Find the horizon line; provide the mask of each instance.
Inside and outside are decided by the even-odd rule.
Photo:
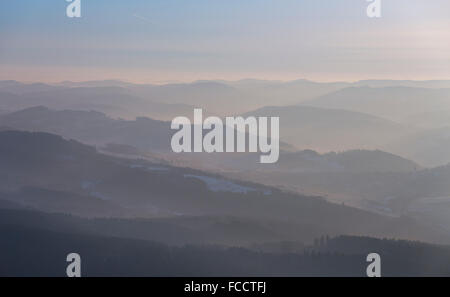
[[[327,84],[340,83],[345,83],[352,84],[360,82],[371,81],[378,82],[382,81],[403,82],[450,82],[450,78],[434,79],[399,79],[377,78],[354,80],[317,80],[305,78],[289,79],[287,80],[275,79],[253,78],[249,77],[234,80],[230,79],[206,79],[184,80],[173,80],[141,82],[135,82],[123,79],[110,78],[86,80],[70,80],[46,81],[28,80],[6,79],[1,79],[0,82],[16,82],[24,84],[35,84],[40,83],[50,85],[58,85],[70,83],[106,82],[110,82],[123,83],[137,85],[159,85],[182,84],[192,84],[205,82],[226,83],[237,83],[247,81],[282,83],[290,83],[304,81],[306,82]]]

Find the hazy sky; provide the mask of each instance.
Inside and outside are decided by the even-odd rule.
[[[367,0],[81,0],[82,18],[68,19],[65,14],[66,0],[2,0],[0,6],[0,79],[14,79],[28,81],[49,81],[105,79],[119,79],[138,82],[188,81],[200,79],[227,79],[254,78],[287,80],[301,78],[325,81],[334,80],[355,80],[373,78],[411,79],[450,79],[450,0],[382,0],[382,18],[370,19],[366,14]]]

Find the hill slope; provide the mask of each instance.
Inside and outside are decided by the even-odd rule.
[[[322,234],[354,234],[440,241],[447,240],[444,235],[417,224],[414,220],[388,218],[352,208],[326,202],[318,198],[284,193],[276,189],[260,185],[235,181],[191,169],[157,165],[141,160],[131,160],[114,158],[97,153],[94,148],[72,141],[67,141],[55,135],[40,133],[6,131],[0,133],[0,161],[3,165],[0,169],[0,175],[3,181],[0,185],[0,191],[17,193],[14,195],[3,195],[4,199],[20,197],[22,187],[31,187],[77,194],[66,198],[82,196],[100,200],[109,205],[127,209],[128,213],[149,217],[182,215],[191,216],[229,216],[261,220],[288,222],[299,227],[299,238],[306,240]],[[35,194],[32,206],[48,212],[46,195]],[[58,210],[71,213],[70,201],[65,208],[62,200]],[[33,196],[20,201],[29,205]],[[103,215],[110,216],[110,210]]]
[[[280,138],[285,141],[302,149],[311,149],[321,151],[340,151],[352,149],[369,149],[380,148],[381,144],[391,141],[408,132],[408,130],[402,126],[393,122],[367,114],[336,109],[330,109],[305,106],[288,106],[286,107],[265,107],[245,114],[244,116],[276,116],[280,117]]]

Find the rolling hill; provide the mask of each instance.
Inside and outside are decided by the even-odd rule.
[[[54,212],[56,204],[59,212],[82,214],[82,205],[78,205],[76,212],[72,211],[74,200],[79,203],[89,198],[93,204],[109,206],[105,208],[105,213],[101,213],[102,206],[96,207],[97,212],[94,216],[111,216],[111,209],[125,209],[128,216],[132,215],[142,217],[206,216],[217,218],[225,216],[268,222],[289,223],[296,231],[297,240],[309,242],[312,238],[325,234],[333,235],[353,234],[411,239],[420,239],[433,242],[450,240],[437,229],[433,230],[407,218],[390,218],[352,208],[326,202],[322,199],[287,193],[262,185],[237,181],[191,169],[157,165],[143,160],[120,159],[100,154],[91,147],[50,134],[10,131],[0,132],[0,161],[3,165],[0,169],[0,176],[3,182],[0,184],[1,198],[43,211]],[[58,201],[58,193],[65,198]],[[236,226],[233,232],[239,232],[240,228]],[[57,202],[49,203],[49,198]]]
[[[266,107],[244,114],[244,116],[278,116],[280,119],[280,139],[293,145],[300,149],[310,149],[320,151],[341,151],[355,149],[376,149],[381,147],[385,143],[392,141],[400,136],[407,134],[409,130],[399,124],[377,117],[367,114],[338,109],[334,109],[320,108],[308,106],[287,106],[285,107]]]
[[[387,87],[377,88],[363,86],[359,87],[353,87],[342,89],[338,91],[301,103],[310,106],[328,108],[342,109],[370,114],[399,122],[404,118],[411,115],[426,112],[434,112],[450,108],[450,89],[433,89],[413,87]]]

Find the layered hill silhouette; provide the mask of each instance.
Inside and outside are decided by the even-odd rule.
[[[429,112],[435,112],[450,108],[450,88],[435,89],[414,87],[393,86],[377,88],[363,86],[359,87],[352,87],[339,90],[302,103],[304,104],[317,107],[343,109],[351,111],[366,113],[389,119],[395,121],[400,121],[405,117],[420,113]]]
[[[364,276],[368,252],[379,252],[383,260],[383,276],[449,276],[450,247],[436,244],[450,244],[449,214],[450,208],[450,167],[448,121],[450,85],[449,81],[372,81],[320,83],[303,80],[288,82],[255,80],[227,81],[203,81],[157,85],[107,80],[50,84],[0,81],[0,230],[2,236],[0,275],[19,276],[65,275],[65,256],[75,250],[82,254],[86,276]],[[270,165],[258,163],[259,153],[173,154],[170,148],[170,120],[177,116],[192,116],[194,107],[202,107],[205,115],[280,116],[281,148],[279,162]]]
[[[29,131],[40,131],[53,133],[105,148],[111,152],[138,156],[146,153],[170,153],[170,138],[174,131],[170,129],[170,123],[146,118],[139,118],[133,121],[111,118],[102,113],[92,111],[52,110],[42,106],[37,106],[0,116],[0,126],[9,127]],[[175,156],[169,154],[166,159],[172,161],[176,160],[185,164],[196,167],[203,165],[211,169],[244,170],[256,169],[273,170],[311,172],[324,171],[348,171],[385,172],[408,171],[421,167],[411,161],[380,151],[369,151],[359,150],[342,153],[332,153],[320,155],[310,150],[295,152],[295,148],[286,143],[281,142],[281,160],[275,164],[261,166],[258,160],[259,154],[238,153],[230,154],[191,154]],[[300,120],[293,116],[284,108],[274,109],[268,108],[257,112],[257,115],[262,114],[269,115],[275,113],[282,115],[281,123],[289,122],[290,119],[297,122],[310,122],[303,130],[305,134],[311,132],[315,123],[317,137],[315,139],[320,140],[319,136],[327,127],[321,127],[314,115],[322,114],[326,116],[335,115],[335,119],[330,119],[329,129],[341,130],[341,134],[336,134],[333,139],[345,132],[345,123],[341,122],[347,114],[334,110],[329,110],[302,108],[292,111],[292,114],[313,112],[306,118]],[[399,128],[394,124],[367,116],[355,114],[355,118],[346,121],[357,121],[359,116],[368,120],[368,129],[378,129],[371,122],[379,121],[389,127]],[[284,124],[281,132],[293,134],[302,129],[286,127]],[[361,138],[358,131],[348,131],[348,137]],[[289,141],[295,141],[294,137],[284,137]],[[306,140],[299,138],[299,143]]]
[[[432,230],[410,219],[390,218],[351,208],[326,202],[322,199],[286,193],[273,188],[256,184],[235,181],[192,169],[158,165],[142,160],[121,159],[99,154],[94,148],[50,134],[10,131],[0,132],[0,158],[3,165],[0,171],[4,181],[1,186],[1,198],[43,211],[73,213],[82,216],[82,200],[91,199],[90,205],[105,204],[105,212],[101,213],[102,207],[93,208],[98,212],[94,216],[111,216],[111,212],[123,210],[122,216],[160,217],[165,216],[228,216],[265,221],[288,222],[297,229],[298,239],[307,240],[323,234],[337,235],[342,234],[354,234],[434,241],[444,241],[446,237],[436,229]],[[62,198],[58,200],[58,193],[47,193],[35,188],[58,192]],[[72,212],[74,200],[81,204]],[[94,215],[87,212],[85,216]]]
[[[169,122],[154,120],[145,117],[141,117],[134,120],[113,119],[100,112],[92,111],[60,110],[62,111],[51,110],[43,106],[37,106],[11,113],[0,117],[0,126],[15,127],[13,128],[31,131],[39,131],[53,133],[81,141],[97,145],[105,145],[111,143],[130,145],[145,151],[166,151],[170,150],[170,138],[172,134]]]
[[[190,115],[195,107],[184,104],[169,104],[158,102],[145,98],[141,98],[132,94],[129,90],[121,87],[76,87],[70,88],[50,87],[45,91],[22,92],[16,93],[4,92],[0,87],[0,108],[4,108],[10,110],[16,110],[41,105],[48,106],[58,109],[70,109],[90,111],[93,110],[99,111],[115,117],[122,117],[149,116],[159,119],[171,119],[180,115]]]
[[[53,231],[26,222],[22,225],[11,225],[0,220],[0,230],[5,243],[2,247],[0,276],[65,276],[67,255],[75,250],[82,256],[82,277],[103,276],[191,276],[209,277],[213,276],[242,277],[275,276],[365,276],[366,256],[375,249],[383,259],[382,276],[447,276],[450,272],[447,264],[450,260],[450,250],[448,246],[440,246],[408,241],[383,240],[365,237],[355,237],[343,236],[332,238],[325,237],[317,238],[314,245],[306,245],[300,252],[290,252],[288,247],[284,253],[257,252],[241,248],[228,248],[213,246],[190,246],[172,247],[152,241],[142,240],[125,237],[115,237],[98,235],[86,232],[75,232],[65,229],[67,222],[59,219],[60,231]],[[17,217],[20,213],[16,211],[0,210],[1,215]],[[46,220],[46,215],[41,215],[41,219]]]
[[[399,137],[408,133],[408,129],[397,123],[365,113],[355,112],[339,109],[320,108],[308,106],[289,106],[285,107],[265,107],[245,114],[244,116],[278,116],[280,119],[280,138],[285,141],[301,149],[310,149],[322,151],[339,151],[353,149],[369,149],[380,148],[381,144],[390,142]]]
[[[428,129],[401,137],[385,146],[386,149],[395,153],[400,153],[406,157],[411,158],[424,165],[424,166],[433,167],[449,164],[450,162],[450,125],[448,126],[443,126],[438,128]]]

